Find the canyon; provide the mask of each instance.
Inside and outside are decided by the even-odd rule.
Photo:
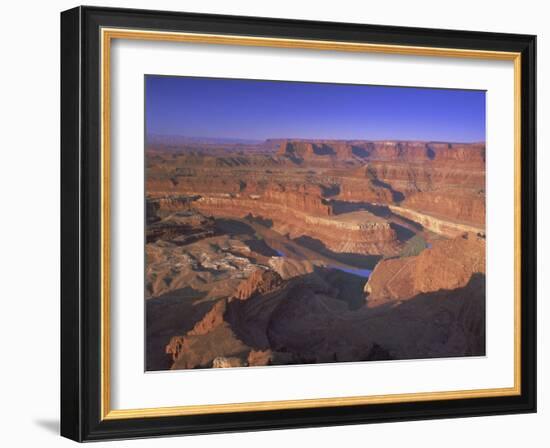
[[[145,290],[146,312],[146,370],[241,367],[292,364],[411,359],[460,356],[485,355],[485,144],[407,141],[271,139],[261,142],[186,142],[162,141],[146,146],[146,245]]]

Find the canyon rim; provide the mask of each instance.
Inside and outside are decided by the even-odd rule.
[[[146,370],[242,367],[476,356],[485,356],[485,274],[486,270],[485,187],[485,91],[146,75],[145,80],[145,246]]]

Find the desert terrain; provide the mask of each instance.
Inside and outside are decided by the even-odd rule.
[[[234,367],[485,355],[485,144],[412,141],[374,141],[275,139],[255,142],[234,142],[175,139],[150,139],[146,148],[146,256],[145,279],[146,323],[146,370]]]

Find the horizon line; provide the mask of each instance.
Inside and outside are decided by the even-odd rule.
[[[272,140],[284,140],[307,141],[357,141],[380,142],[388,141],[391,142],[415,142],[438,143],[486,143],[486,139],[480,140],[465,140],[461,141],[455,140],[430,139],[420,138],[401,138],[397,139],[393,138],[381,138],[349,137],[345,138],[323,137],[273,137],[257,138],[237,137],[215,136],[201,136],[178,134],[166,134],[153,133],[146,135],[146,141],[151,137],[162,137],[183,138],[199,140],[224,140],[228,141],[235,140],[254,142],[266,142]]]

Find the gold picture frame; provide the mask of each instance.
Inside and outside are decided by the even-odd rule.
[[[243,28],[243,34],[231,34],[223,31],[223,24],[211,17],[213,32],[197,31],[193,21],[195,17],[188,18],[176,13],[143,13],[146,21],[155,19],[155,29],[134,25],[131,14],[122,10],[112,11],[100,8],[79,8],[64,13],[64,25],[67,35],[77,33],[81,39],[91,39],[77,23],[84,21],[93,25],[93,37],[98,53],[94,56],[98,71],[97,105],[100,115],[97,139],[99,146],[98,216],[99,220],[98,271],[100,276],[98,288],[99,321],[97,326],[99,359],[97,382],[99,403],[86,411],[87,419],[94,419],[99,426],[119,422],[123,425],[143,419],[151,420],[146,434],[164,433],[154,420],[165,418],[183,419],[195,416],[223,415],[327,408],[327,412],[340,408],[361,407],[405,403],[425,403],[480,399],[507,399],[533,402],[532,390],[523,387],[533,374],[531,370],[534,361],[531,348],[525,358],[526,341],[524,323],[533,316],[526,316],[525,301],[535,299],[524,296],[525,276],[522,260],[533,258],[533,249],[522,240],[523,232],[533,229],[522,229],[523,217],[533,209],[533,203],[527,203],[524,186],[533,180],[524,176],[531,168],[531,160],[526,160],[525,153],[533,150],[532,136],[524,134],[532,125],[532,115],[526,113],[534,106],[525,91],[531,87],[531,72],[533,36],[502,37],[502,49],[491,48],[490,36],[460,35],[467,32],[448,32],[445,38],[423,29],[427,41],[431,39],[433,46],[423,42],[414,44],[398,43],[388,30],[370,30],[365,26],[365,42],[311,38],[277,37],[273,30],[280,26],[293,27],[298,31],[301,24],[269,22],[267,35],[250,35]],[[514,387],[451,391],[273,401],[131,409],[113,409],[111,405],[111,329],[110,280],[111,214],[111,46],[114,40],[129,40],[198,43],[202,44],[263,47],[388,54],[511,61],[514,67],[514,208],[515,212],[514,225]],[[129,436],[133,433],[125,425],[121,429],[97,433],[89,426],[87,435],[82,433],[83,423],[65,417],[65,435],[80,440]],[[66,67],[82,62],[74,56],[82,51],[77,40],[70,56],[66,56]],[[168,22],[179,19],[183,27],[191,30],[172,30]],[[321,24],[328,30],[338,30],[339,24]],[[66,365],[77,362],[72,355],[63,361]],[[200,432],[200,424],[192,431],[175,431],[185,433]],[[65,76],[75,76],[72,66],[66,72]],[[165,29],[157,29],[162,20],[166,21]],[[477,48],[471,48],[471,39],[476,39]],[[80,352],[82,347],[71,346],[71,350]],[[82,86],[78,86],[76,94],[80,98]],[[379,36],[378,41],[368,41],[374,35]],[[75,95],[73,85],[67,94]],[[468,46],[461,47],[459,42],[468,42]],[[80,397],[79,406],[87,406]],[[74,393],[75,385],[66,395]],[[68,123],[67,127],[74,127],[76,123]],[[279,33],[288,33],[286,28]]]

